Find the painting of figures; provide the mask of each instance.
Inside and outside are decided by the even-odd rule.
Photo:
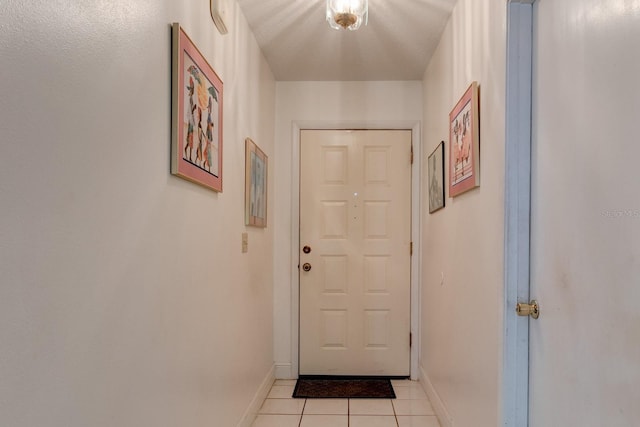
[[[171,173],[219,192],[222,190],[222,82],[206,60],[178,24],[173,24],[172,29],[173,55],[172,86],[173,96],[172,113],[173,117]]]
[[[479,186],[479,128],[478,105],[478,88],[477,83],[473,82],[451,112],[449,118],[450,128],[449,171],[449,195],[454,197],[473,188]]]

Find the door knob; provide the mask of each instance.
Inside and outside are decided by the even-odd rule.
[[[311,264],[307,263],[304,263],[303,265],[303,269],[305,272],[309,272],[310,271],[312,267]]]
[[[309,246],[305,246],[303,247],[303,251],[305,254],[309,254],[311,252],[311,248]]]
[[[537,300],[531,300],[529,304],[525,303],[518,303],[516,306],[516,311],[517,315],[525,317],[529,316],[537,320],[540,314],[540,309]]]

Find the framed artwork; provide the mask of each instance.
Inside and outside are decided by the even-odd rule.
[[[251,139],[247,138],[245,143],[245,224],[251,226],[266,227],[267,221],[267,186],[268,158],[264,153]]]
[[[428,177],[429,199],[429,214],[445,207],[444,164],[444,141],[441,141],[434,150],[428,157]]]
[[[171,173],[215,191],[222,192],[223,138],[222,126],[223,120],[223,83],[204,57],[177,22],[172,27],[172,130]]]
[[[450,113],[449,118],[450,141],[449,148],[449,197],[454,197],[480,185],[479,174],[479,122],[478,89],[477,82],[473,82]]]

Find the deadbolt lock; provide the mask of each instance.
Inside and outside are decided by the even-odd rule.
[[[311,248],[308,246],[304,246],[303,251],[305,254],[309,254],[311,252]]]
[[[529,304],[525,303],[518,303],[516,306],[516,311],[517,315],[525,317],[529,316],[537,320],[540,314],[540,309],[537,300],[531,300]]]

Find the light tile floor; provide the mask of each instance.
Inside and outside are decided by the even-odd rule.
[[[263,404],[252,427],[441,427],[426,394],[417,382],[406,380],[392,380],[397,399],[292,399],[292,395],[296,380],[276,380]]]

